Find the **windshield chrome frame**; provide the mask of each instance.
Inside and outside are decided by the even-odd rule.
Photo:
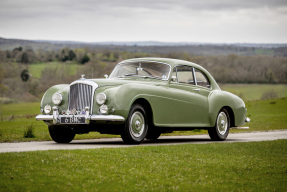
[[[140,63],[143,62],[158,63],[168,65],[170,68],[168,75],[168,77],[166,79],[154,78],[151,76],[141,76],[137,75],[131,76],[126,76],[129,77],[138,77],[149,78],[149,77],[153,79],[156,79],[164,81],[168,81],[170,76],[172,67],[171,66],[170,64],[162,62],[154,61],[138,60],[140,61],[125,61],[121,62],[116,65],[111,73],[110,73],[109,78],[113,79],[112,78],[123,78],[122,76],[116,77],[114,77],[111,78],[110,75],[112,74],[115,68],[119,65],[130,63],[138,63],[136,62]]]

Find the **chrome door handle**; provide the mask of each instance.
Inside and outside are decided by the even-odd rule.
[[[197,91],[200,92],[200,89],[193,89],[193,91]]]

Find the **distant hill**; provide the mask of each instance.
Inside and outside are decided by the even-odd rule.
[[[272,48],[287,47],[287,44],[265,44],[245,43],[233,43],[229,44],[225,43],[210,43],[190,42],[169,42],[149,41],[144,41],[118,42],[114,41],[104,42],[88,42],[68,41],[63,41],[43,40],[34,40],[34,42],[46,43],[59,44],[80,44],[85,45],[83,44],[92,45],[110,45],[129,46],[178,46],[185,46],[192,45],[196,46],[201,45],[206,45],[225,46],[233,46],[248,47],[267,48]]]
[[[227,44],[205,43],[183,42],[166,42],[150,41],[122,42],[90,42],[64,41],[36,40],[11,39],[1,38],[0,36],[0,50],[12,50],[16,47],[22,46],[23,47],[31,47],[35,50],[39,49],[48,50],[59,50],[65,47],[75,48],[79,48],[102,49],[124,51],[132,52],[151,53],[164,53],[164,54],[176,52],[184,52],[191,53],[195,55],[226,55],[230,54],[245,55],[255,55],[259,54],[277,56],[282,56],[287,57],[287,44],[263,44],[241,43]]]

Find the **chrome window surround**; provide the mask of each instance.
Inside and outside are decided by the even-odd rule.
[[[195,74],[195,70],[193,66],[192,68],[194,81],[196,86],[197,86],[197,80]]]
[[[94,101],[94,97],[95,91],[98,87],[98,84],[90,80],[86,79],[79,79],[81,80],[77,80],[71,83],[70,86],[77,84],[84,84],[92,86],[92,92],[91,105],[90,112],[92,115]],[[69,97],[68,101],[69,99],[68,103],[69,101],[68,106],[68,110],[71,110],[69,109],[70,103],[70,90],[69,92]]]
[[[201,70],[194,67],[193,66],[193,70],[195,81],[196,81],[196,85],[202,87],[209,89],[211,89],[211,86],[210,81],[207,75],[202,71]],[[210,87],[200,86],[202,85],[197,85],[197,83],[195,73],[195,69],[201,72],[208,82]]]
[[[110,76],[116,67],[116,66],[128,63],[139,63],[143,62],[158,63],[168,65],[170,68],[168,75],[169,76],[165,79],[160,79],[158,80],[168,81],[171,73],[171,67],[172,69],[171,65],[168,64],[163,62],[153,61],[139,60],[141,61],[133,61],[121,62],[116,65],[111,73],[110,72],[109,79],[110,77]],[[143,76],[135,76],[138,77],[145,77]],[[117,77],[112,77],[115,78],[119,78]]]
[[[186,65],[177,65],[173,67],[176,68],[176,72],[177,82],[172,82],[174,83],[185,84],[187,83],[182,83],[178,82],[177,71],[177,66],[185,66],[193,68],[192,69],[194,79],[195,83],[195,86],[199,86],[204,88],[211,89],[211,87],[210,80],[209,80],[207,75],[205,73],[198,69],[194,67]],[[202,86],[198,85],[197,84],[195,73],[195,69],[196,69],[203,73],[204,75],[207,79],[209,83],[210,87],[209,88],[207,87]]]
[[[178,66],[183,66],[192,68],[192,71],[195,84],[193,85],[197,85],[197,84],[194,72],[194,67],[186,65],[177,65],[173,67],[177,70],[176,71],[177,82],[173,82],[173,83],[186,84],[188,83],[182,83],[178,82],[178,77],[177,72],[178,74],[177,69]],[[191,85],[193,84],[188,84]]]

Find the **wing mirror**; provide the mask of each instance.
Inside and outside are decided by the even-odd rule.
[[[104,76],[107,80],[108,76],[106,73]]]
[[[172,76],[171,79],[172,82],[177,82],[177,77],[176,76]]]

